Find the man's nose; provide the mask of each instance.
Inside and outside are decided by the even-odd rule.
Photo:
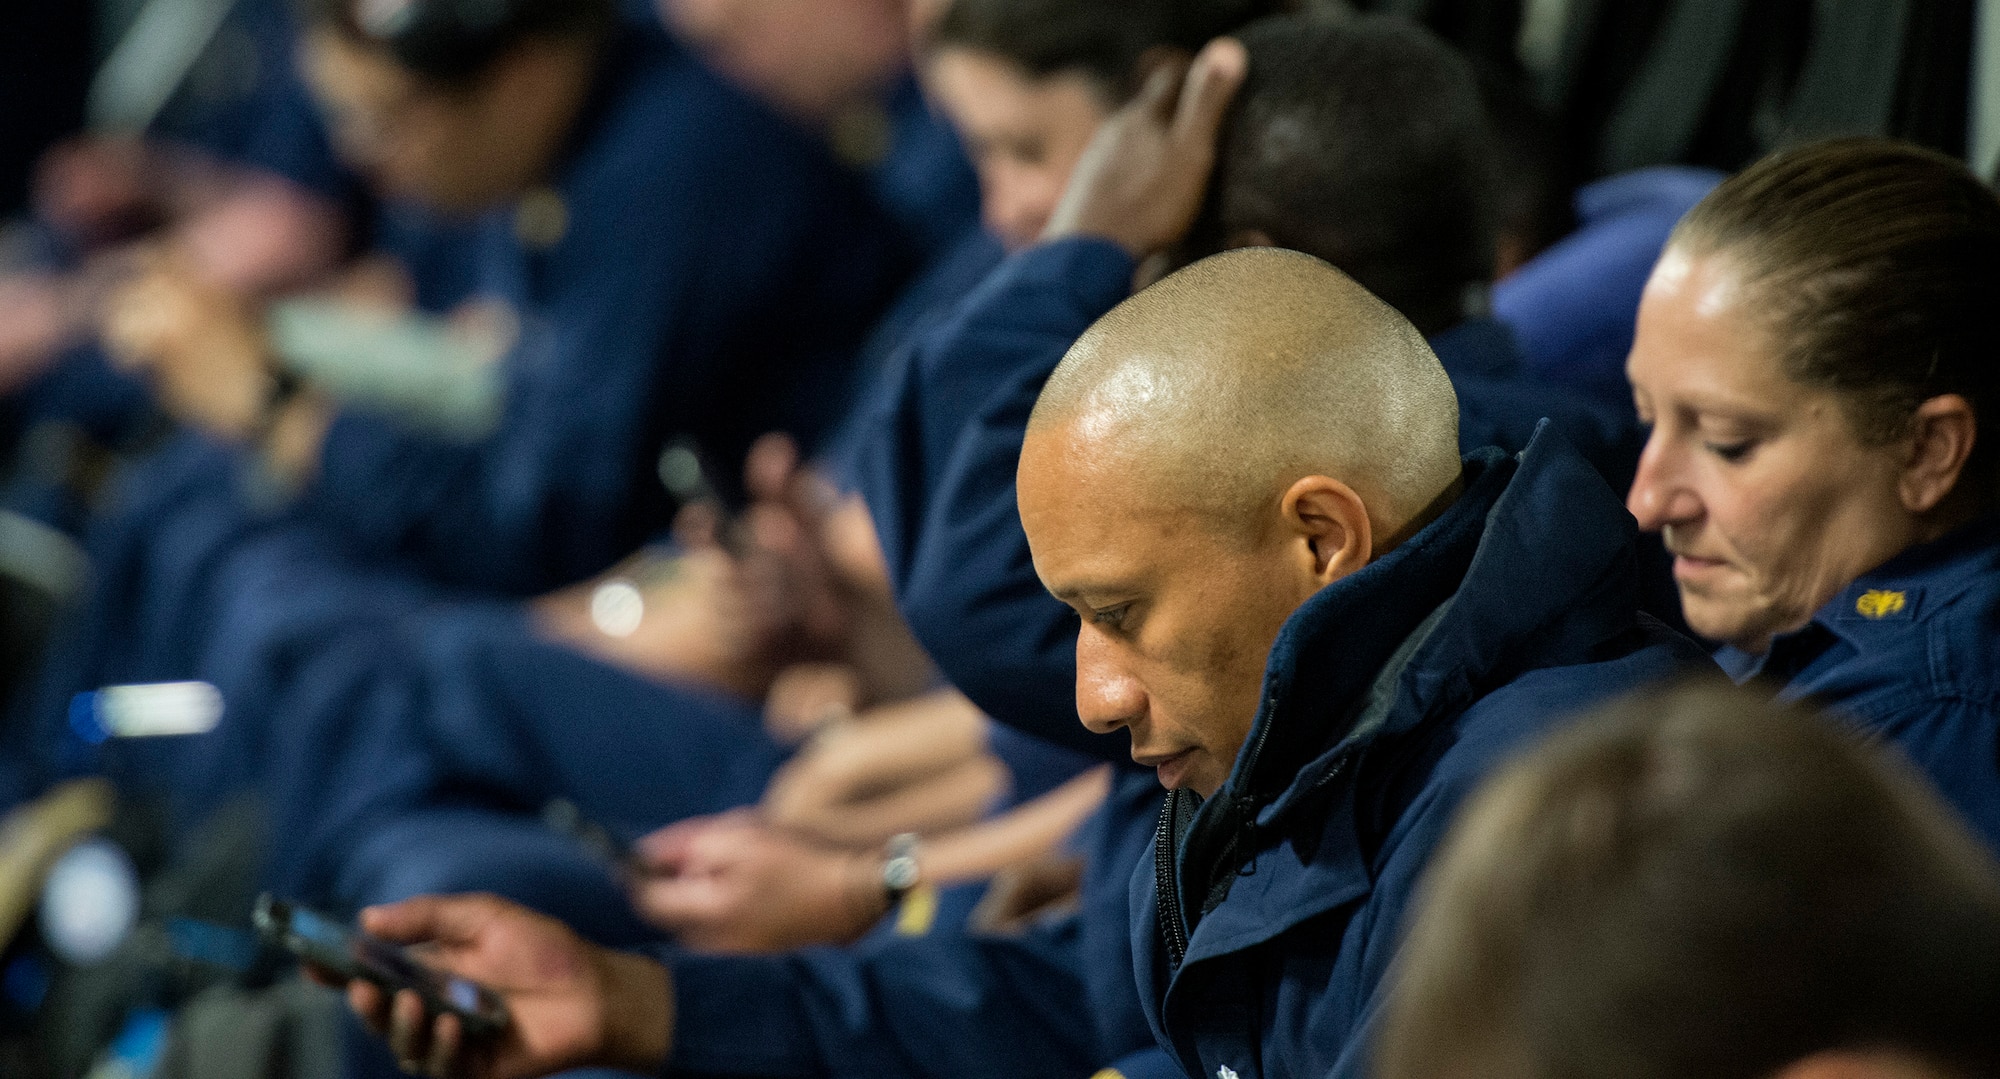
[[[1108,649],[1092,640],[1093,635],[1086,630],[1078,642],[1077,657],[1076,705],[1079,717],[1085,727],[1094,733],[1107,734],[1129,725],[1145,711],[1146,696],[1142,685],[1107,655]]]
[[[1676,455],[1656,431],[1646,444],[1626,502],[1627,508],[1643,531],[1658,531],[1669,525],[1684,523],[1700,515],[1700,500],[1681,478]]]

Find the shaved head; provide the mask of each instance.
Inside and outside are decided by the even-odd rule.
[[[1130,470],[1161,503],[1236,522],[1256,522],[1299,477],[1319,475],[1340,479],[1362,497],[1380,539],[1395,536],[1450,489],[1459,476],[1456,393],[1424,338],[1406,319],[1331,265],[1301,253],[1256,247],[1216,255],[1177,272],[1111,311],[1077,342],[1050,378],[1032,414],[1030,436],[1065,431],[1096,454],[1101,466]]]
[[[1302,254],[1261,247],[1216,255],[1172,275],[1111,311],[1077,342],[1050,378],[1030,419],[1017,476],[1018,506],[1038,576],[1050,592],[1078,613],[1077,702],[1079,718],[1094,732],[1130,731],[1135,762],[1156,768],[1163,784],[1212,796],[1227,779],[1256,716],[1265,662],[1282,626],[1313,594],[1364,567],[1446,509],[1460,489],[1456,396],[1437,358],[1407,320],[1329,264]]]

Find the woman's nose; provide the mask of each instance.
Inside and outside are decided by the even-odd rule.
[[[1700,502],[1691,489],[1681,482],[1669,453],[1658,442],[1657,437],[1647,443],[1626,502],[1627,508],[1643,531],[1657,531],[1669,525],[1684,522],[1700,514]]]

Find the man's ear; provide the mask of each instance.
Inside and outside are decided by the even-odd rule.
[[[1927,513],[1945,501],[1956,488],[1976,441],[1977,419],[1970,403],[1959,394],[1945,394],[1923,401],[1914,414],[1909,456],[1899,482],[1899,494],[1907,511],[1918,514]]]
[[[1373,549],[1372,521],[1364,502],[1352,488],[1340,481],[1316,474],[1299,479],[1287,490],[1280,503],[1283,522],[1302,542],[1302,550],[1309,555],[1311,575],[1324,587],[1360,569],[1369,562]]]

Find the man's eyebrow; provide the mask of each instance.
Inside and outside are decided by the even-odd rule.
[[[1086,595],[1119,595],[1135,591],[1135,586],[1128,583],[1099,582],[1085,581],[1068,584],[1060,588],[1047,588],[1048,593],[1059,601],[1066,603],[1081,603]]]

